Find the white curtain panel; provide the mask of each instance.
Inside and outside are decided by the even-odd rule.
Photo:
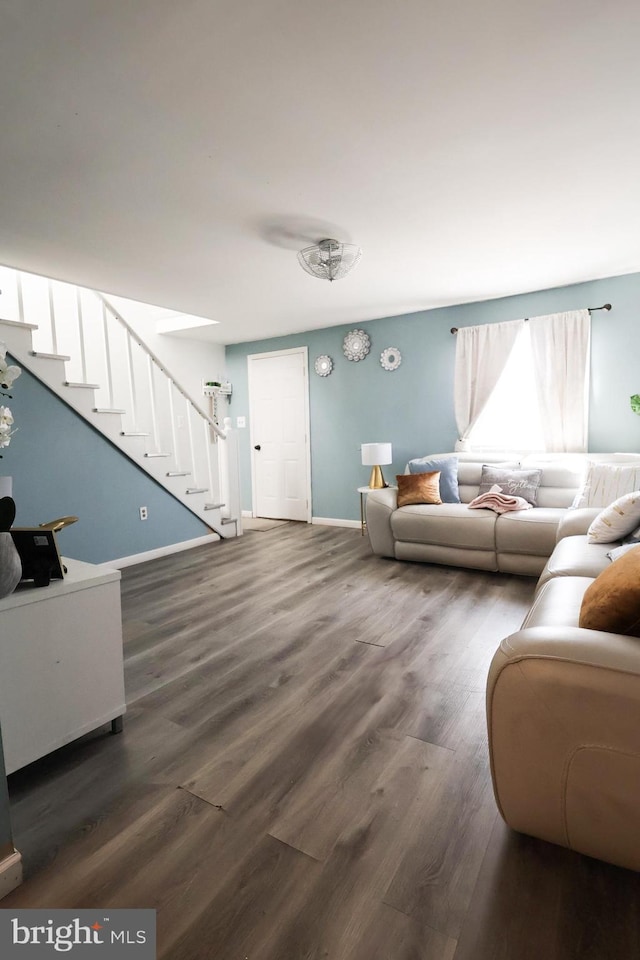
[[[529,321],[536,382],[546,449],[551,452],[583,452],[587,450],[588,436],[588,391],[590,331],[590,313],[585,309],[533,318]]]
[[[456,336],[456,347],[454,401],[459,440],[456,449],[463,449],[468,442],[468,438],[498,381],[517,338],[524,325],[525,320],[518,320],[458,328]]]

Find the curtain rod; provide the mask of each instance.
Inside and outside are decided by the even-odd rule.
[[[596,308],[588,308],[588,312],[591,313],[596,311],[603,310],[610,311],[612,308],[612,304],[608,303]],[[457,333],[459,328],[455,327],[450,328],[450,333],[454,335]],[[524,318],[525,322],[528,322],[529,318]]]

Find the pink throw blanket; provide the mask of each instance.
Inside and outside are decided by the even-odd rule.
[[[531,509],[532,505],[528,501],[521,497],[513,496],[502,493],[502,489],[498,484],[494,484],[488,492],[480,495],[471,501],[468,505],[469,509],[482,508],[489,508],[499,514],[507,512],[527,509]]]

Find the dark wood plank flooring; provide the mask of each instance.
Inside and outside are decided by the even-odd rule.
[[[174,960],[530,960],[622,960],[640,957],[640,876],[510,832],[497,815],[489,779],[483,694],[488,665],[499,639],[518,627],[533,595],[533,579],[378,559],[357,530],[290,524],[126,569],[122,583],[128,710],[122,735],[97,732],[10,777],[15,842],[24,857],[27,879],[1,906],[90,907],[148,906],[158,909],[159,957]]]

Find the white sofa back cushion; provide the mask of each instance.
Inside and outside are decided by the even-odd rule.
[[[523,468],[532,468],[536,467],[542,469],[542,475],[537,498],[537,505],[541,507],[570,508],[572,504],[584,472],[585,458],[581,456],[571,457],[556,454],[555,459],[546,458],[540,459],[536,456],[528,456],[523,459]]]
[[[477,496],[481,478],[483,464],[495,465],[500,464],[507,468],[542,469],[542,476],[537,498],[537,505],[541,507],[567,508],[571,506],[584,474],[588,458],[582,454],[520,454],[516,452],[498,452],[489,453],[473,452],[443,453],[429,455],[435,457],[458,456],[458,479],[461,502],[468,504]]]

